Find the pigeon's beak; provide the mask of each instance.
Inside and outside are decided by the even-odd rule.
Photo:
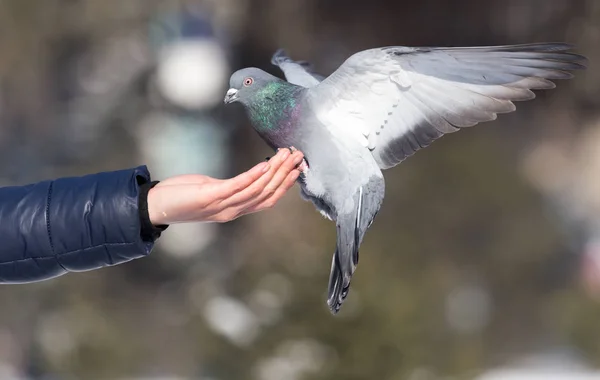
[[[230,88],[227,92],[225,97],[224,99],[224,103],[227,104],[232,103],[238,100],[239,99],[238,94],[238,90],[233,88]]]

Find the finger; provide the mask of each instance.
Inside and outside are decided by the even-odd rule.
[[[303,159],[302,153],[298,152],[297,153],[290,155],[277,170],[269,183],[262,189],[260,193],[250,198],[243,199],[238,203],[230,205],[232,207],[236,207],[240,209],[246,209],[262,202],[273,195],[281,185],[287,177]]]
[[[282,165],[290,155],[289,151],[285,150],[280,150],[271,160],[269,163],[270,167],[266,174],[260,177],[244,188],[240,189],[223,200],[223,207],[230,207],[250,200],[260,195],[266,186],[272,179]]]
[[[273,195],[264,200],[257,207],[271,207],[275,205],[294,185],[296,181],[301,173],[298,169],[293,169],[288,175],[283,182],[273,194]]]
[[[218,183],[218,185],[213,187],[214,191],[218,194],[215,194],[217,198],[222,200],[227,199],[247,188],[259,179],[264,176],[266,177],[268,173],[272,171],[272,164],[268,162],[262,162],[253,167],[253,168],[230,179],[224,180]]]
[[[277,171],[274,176],[265,188],[260,199],[257,199],[257,203],[258,203],[272,195],[282,184],[293,170],[302,162],[303,158],[303,154],[300,152],[295,152],[285,161]]]
[[[284,181],[278,189],[269,197],[265,199],[261,202],[250,207],[245,210],[244,213],[252,213],[264,210],[270,208],[274,207],[281,198],[292,188],[300,174],[300,171],[296,169],[290,172]]]

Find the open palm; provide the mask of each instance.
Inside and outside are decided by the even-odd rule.
[[[205,175],[195,174],[176,176],[162,181],[149,191],[148,200],[150,219],[154,225],[159,225],[199,221],[227,222],[246,214],[256,212],[273,207],[277,202],[294,184],[300,173],[297,167],[303,161],[303,154],[298,151],[292,153],[287,149],[282,149],[267,162],[260,163],[248,171],[229,179],[216,179]]]

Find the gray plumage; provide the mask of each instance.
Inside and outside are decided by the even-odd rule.
[[[294,61],[287,55],[283,49],[280,49],[275,52],[271,59],[271,63],[279,68],[284,74],[288,82],[303,87],[311,87],[320,83],[325,77],[315,72],[311,64],[306,61]]]
[[[337,223],[337,245],[332,260],[327,303],[334,314],[338,312],[348,293],[351,279],[358,262],[359,248],[383,201],[385,188],[382,170],[393,167],[447,133],[496,119],[497,114],[515,111],[514,101],[532,100],[535,96],[531,90],[555,88],[552,80],[572,78],[570,71],[585,68],[585,57],[568,52],[573,47],[559,42],[505,46],[443,48],[439,47],[388,47],[365,50],[352,55],[333,73],[327,77],[314,73],[308,64],[292,60],[280,49],[271,60],[281,69],[287,82],[256,68],[241,69],[232,75],[226,102],[238,101],[244,104],[254,128],[273,149],[293,146],[303,151],[309,168],[299,179],[302,197],[311,201],[324,216]]]

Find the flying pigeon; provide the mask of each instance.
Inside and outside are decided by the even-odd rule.
[[[392,168],[442,136],[479,123],[497,119],[497,114],[515,111],[513,102],[533,99],[535,95],[531,90],[553,89],[555,85],[551,80],[568,79],[574,77],[569,71],[586,68],[586,57],[570,52],[573,46],[562,43],[535,43],[518,45],[470,47],[413,47],[395,46],[369,49],[353,54],[327,78],[314,72],[308,63],[294,61],[282,50],[276,51],[271,62],[280,68],[286,81],[257,68],[244,68],[233,73],[224,103],[238,102],[243,105],[254,128],[266,143],[275,150],[292,147],[301,150],[305,156],[299,181],[301,197],[311,201],[320,213],[337,224],[337,243],[331,266],[327,302],[330,312],[337,314],[349,291],[350,283],[359,259],[359,248],[367,229],[371,226],[384,198],[385,185],[382,170]]]

